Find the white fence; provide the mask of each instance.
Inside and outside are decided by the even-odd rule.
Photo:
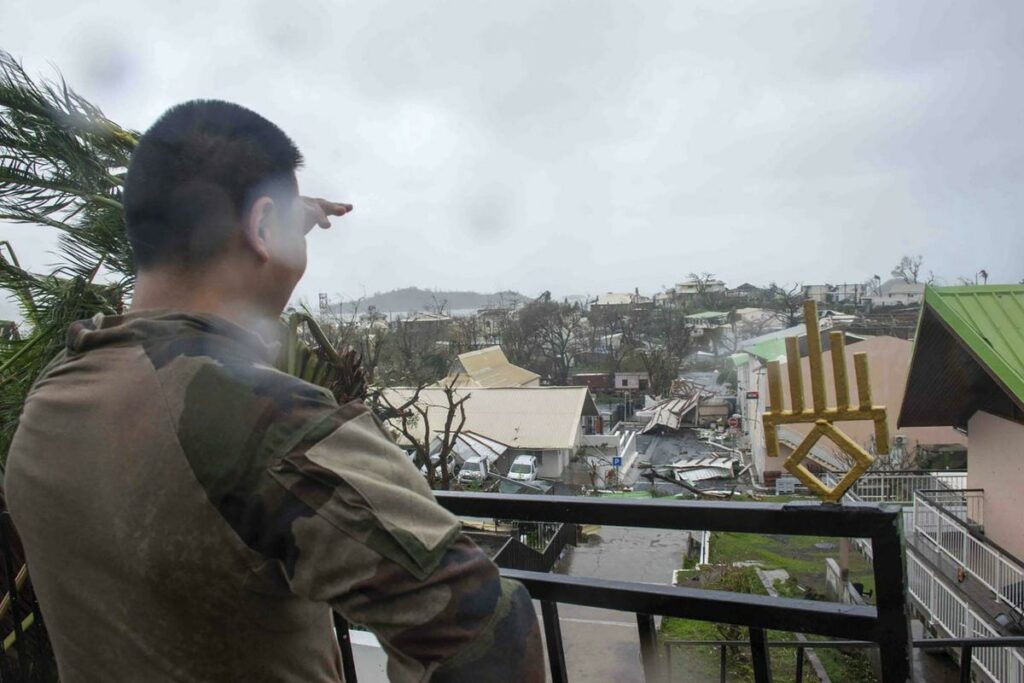
[[[966,485],[966,472],[929,472],[891,471],[870,471],[861,477],[851,488],[849,494],[864,502],[883,502],[908,505],[913,503],[915,493],[920,490],[950,489],[963,489]]]
[[[943,489],[958,483],[966,484],[966,473],[961,471],[922,472],[906,471],[870,471],[862,476],[848,491],[845,496],[849,501],[891,503],[903,506],[903,524],[904,534],[913,530],[913,505],[915,491]],[[868,539],[852,539],[859,551],[869,560],[873,559],[871,543]],[[841,474],[826,472],[821,477],[825,485],[836,486],[841,478]]]
[[[999,596],[1008,607],[1020,613],[1024,589],[1024,569],[970,532],[970,526],[979,527],[983,519],[982,496],[966,490],[966,474],[957,472],[912,473],[908,472],[869,472],[846,494],[850,500],[870,502],[886,502],[904,505],[904,529],[909,533],[916,533]],[[908,591],[918,602],[934,624],[953,638],[994,638],[1002,635],[954,589],[938,578],[907,545]],[[972,663],[990,680],[1006,683],[1024,683],[1024,658],[1016,648],[976,648],[972,651]],[[867,539],[853,539],[858,548],[870,559],[872,547]],[[840,477],[827,473],[823,479],[828,485],[835,485]]]
[[[967,516],[963,512],[967,505],[950,508],[930,501],[930,493],[920,492],[915,495],[914,508],[914,531],[933,545],[938,552],[949,558],[992,591],[996,596],[1020,617],[1024,617],[1024,569],[1017,562],[972,533],[962,519]]]
[[[928,614],[932,622],[952,638],[996,638],[1002,635],[987,623],[984,618],[971,608],[968,602],[942,581],[911,552],[907,552],[908,590]],[[1004,647],[975,647],[972,651],[972,663],[992,680],[1002,683],[1024,683],[1024,659],[1018,650]]]

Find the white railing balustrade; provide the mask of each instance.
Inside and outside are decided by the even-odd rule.
[[[952,638],[994,638],[1002,635],[992,627],[953,589],[937,578],[934,573],[911,552],[907,556],[908,590],[928,615],[931,620]],[[1024,683],[1024,658],[1017,649],[974,647],[972,653],[972,662],[992,680],[1002,683]]]
[[[946,556],[989,589],[1019,617],[1024,617],[1024,568],[1013,558],[1000,551],[972,532],[970,526],[972,503],[963,494],[959,499],[947,494],[954,493],[966,494],[971,491],[954,492],[942,491],[937,497],[933,491],[920,491],[915,495],[914,508],[914,531],[933,545],[939,553]],[[934,502],[936,498],[945,502],[939,503]]]
[[[861,477],[851,488],[848,494],[863,502],[880,502],[910,505],[913,501],[915,492],[919,490],[933,490],[949,488],[951,482],[960,481],[966,482],[966,474],[958,472],[875,471],[870,471]]]

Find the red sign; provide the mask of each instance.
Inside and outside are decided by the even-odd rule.
[[[729,426],[734,428],[739,426],[739,419],[735,417],[729,417],[728,422]]]
[[[759,392],[755,391],[748,391],[746,394],[746,399],[751,400],[755,400],[759,398]]]

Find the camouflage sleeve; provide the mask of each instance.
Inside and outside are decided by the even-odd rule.
[[[292,555],[285,565],[292,591],[311,599],[328,602],[352,623],[365,626],[376,634],[389,655],[388,674],[391,681],[544,681],[543,655],[535,610],[525,589],[518,583],[501,579],[494,563],[461,532],[459,521],[436,503],[421,474],[386,434],[369,411],[356,404],[346,404],[304,435],[270,471],[281,487],[280,509],[298,510],[286,515]]]

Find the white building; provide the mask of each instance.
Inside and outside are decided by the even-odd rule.
[[[707,295],[725,294],[727,290],[724,282],[719,280],[709,280],[705,282],[696,280],[689,280],[678,284],[671,288],[668,292],[672,298],[687,299],[692,299],[702,294]]]
[[[470,395],[464,404],[466,419],[463,429],[507,447],[512,457],[524,454],[537,456],[539,477],[558,479],[574,453],[579,449],[583,432],[592,427],[598,416],[597,408],[587,387],[502,387],[466,388],[455,389],[456,399]],[[442,388],[430,387],[420,391],[418,404],[426,410],[432,436],[443,434],[448,402]],[[393,405],[399,405],[411,399],[416,390],[408,387],[385,390],[385,398]]]
[[[925,283],[908,283],[901,278],[893,278],[881,284],[878,294],[866,298],[870,303],[872,307],[899,306],[919,305],[924,297]]]
[[[619,390],[646,391],[649,384],[649,374],[646,372],[616,372],[614,376],[614,389]]]

